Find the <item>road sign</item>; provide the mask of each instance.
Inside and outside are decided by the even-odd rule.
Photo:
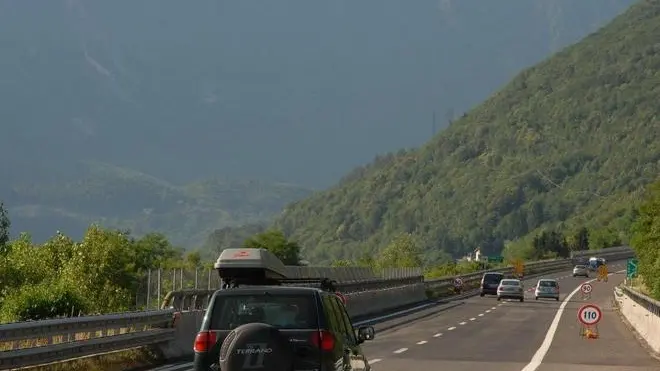
[[[627,268],[626,270],[627,278],[633,278],[637,276],[637,274],[638,260],[635,258],[631,258],[627,260]]]
[[[461,287],[463,286],[463,282],[462,279],[457,277],[457,278],[454,279],[454,286],[457,287]]]
[[[343,304],[346,305],[347,300],[345,296],[341,293],[339,292],[335,292],[336,295]]]
[[[593,326],[597,324],[601,320],[602,316],[602,312],[600,308],[593,304],[588,304],[579,308],[578,313],[578,320],[583,324],[587,326]]]
[[[593,288],[591,284],[589,283],[585,283],[581,285],[581,292],[584,294],[589,294],[591,293]]]
[[[491,257],[488,257],[488,262],[496,262],[500,263],[504,261],[504,257],[502,256],[495,256]]]

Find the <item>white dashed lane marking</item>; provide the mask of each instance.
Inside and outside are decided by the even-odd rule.
[[[394,351],[393,353],[398,354],[400,354],[407,351],[409,349],[407,348],[401,348],[399,349]]]
[[[417,341],[417,345],[422,345],[427,343],[429,341],[423,340],[418,342]]]
[[[446,330],[451,331],[452,331],[456,329],[456,327],[450,327]]]

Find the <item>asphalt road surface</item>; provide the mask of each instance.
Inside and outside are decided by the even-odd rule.
[[[476,297],[463,300],[463,304],[378,333],[378,327],[388,327],[386,323],[376,325],[377,333],[375,339],[362,345],[374,371],[400,371],[423,370],[472,371],[476,370],[507,371],[660,371],[660,363],[647,352],[622,322],[618,313],[613,311],[613,287],[623,280],[625,274],[611,274],[607,282],[592,282],[593,290],[589,299],[584,299],[577,288],[584,282],[596,279],[574,278],[567,272],[549,274],[546,278],[558,278],[560,285],[560,301],[546,299],[534,300],[532,288],[538,278],[524,281],[526,292],[525,302],[506,300],[498,302],[494,296]],[[598,324],[599,339],[586,339],[580,336],[581,327],[577,319],[578,308],[587,303],[597,304],[601,309],[604,316]],[[609,267],[610,272],[621,270],[625,264],[621,262],[614,262]],[[168,366],[171,371],[191,370],[182,366]]]

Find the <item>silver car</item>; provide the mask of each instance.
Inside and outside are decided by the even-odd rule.
[[[517,279],[503,279],[499,284],[497,291],[497,300],[506,299],[506,298],[513,299],[518,299],[522,302],[524,302],[524,292],[523,285],[521,281]]]
[[[573,271],[572,276],[575,277],[580,276],[589,277],[589,268],[585,265],[576,265],[573,269]]]
[[[537,300],[540,298],[547,298],[554,299],[559,302],[560,291],[559,288],[559,282],[555,279],[540,279],[537,283],[535,290],[535,299]]]

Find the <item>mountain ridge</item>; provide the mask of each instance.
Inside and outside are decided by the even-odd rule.
[[[375,163],[358,170],[352,179],[286,207],[286,212],[277,219],[275,225],[300,242],[308,260],[327,261],[337,257],[354,258],[365,252],[376,252],[399,232],[415,233],[424,243],[430,260],[447,259],[449,255],[456,257],[478,246],[488,253],[500,253],[507,241],[523,237],[541,228],[574,228],[584,225],[606,229],[629,224],[634,216],[633,209],[645,185],[656,179],[660,157],[657,101],[660,93],[657,88],[660,50],[653,40],[660,36],[660,2],[642,1],[600,30],[533,67],[523,71],[508,84],[418,149],[385,156]]]

